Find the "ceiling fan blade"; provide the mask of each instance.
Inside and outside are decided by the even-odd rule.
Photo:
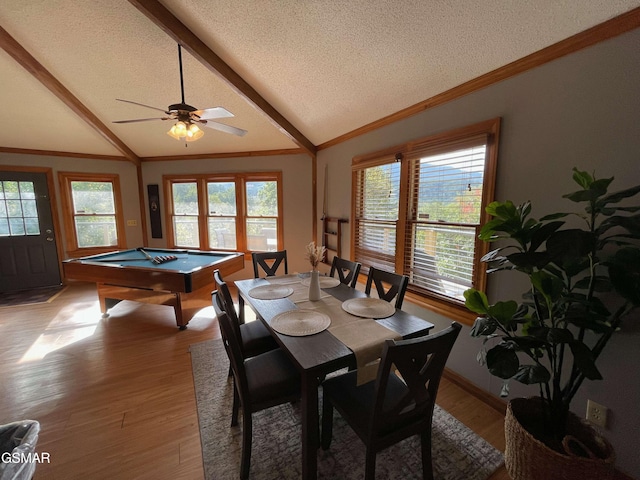
[[[222,118],[234,117],[234,115],[226,109],[222,107],[212,107],[214,108],[209,108],[201,110],[197,110],[191,113],[197,115],[200,119],[205,120],[211,119]]]
[[[164,109],[163,109],[151,106],[136,102],[122,99],[117,99],[115,100],[119,101],[136,105],[152,109],[160,111],[165,113],[169,113]]]
[[[112,123],[124,124],[129,123],[133,123],[149,121],[162,120],[167,120],[171,118],[169,117],[157,117],[153,118],[136,119],[117,121],[113,121]]]
[[[197,122],[209,128],[232,134],[239,136],[244,136],[247,132],[247,131],[239,128],[220,123],[209,120],[205,121]]]

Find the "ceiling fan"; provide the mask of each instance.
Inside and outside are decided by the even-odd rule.
[[[174,138],[180,140],[184,139],[187,142],[194,141],[202,137],[204,133],[199,127],[201,126],[240,136],[244,136],[248,131],[211,120],[215,119],[233,117],[234,115],[226,109],[222,107],[216,107],[199,110],[192,106],[185,103],[184,96],[184,82],[183,78],[181,45],[178,43],[178,52],[180,72],[181,96],[181,103],[172,104],[166,109],[159,108],[128,100],[116,99],[118,101],[132,104],[152,109],[163,112],[166,116],[116,121],[112,122],[121,124],[160,120],[172,120],[176,122],[167,133]]]

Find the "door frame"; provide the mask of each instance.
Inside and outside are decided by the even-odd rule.
[[[66,285],[66,280],[63,275],[62,262],[64,258],[64,251],[62,246],[61,229],[61,224],[59,220],[58,204],[53,173],[53,169],[49,167],[43,167],[21,166],[0,164],[0,171],[6,171],[40,173],[44,173],[46,176],[47,185],[49,197],[49,201],[54,229],[54,235],[56,243],[56,247],[58,256],[58,266],[61,282]]]

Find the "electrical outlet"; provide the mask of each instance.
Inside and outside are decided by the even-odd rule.
[[[591,400],[587,400],[586,419],[593,424],[605,428],[606,426],[608,409],[604,406],[597,403]]]

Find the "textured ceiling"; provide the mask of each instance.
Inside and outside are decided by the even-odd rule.
[[[238,74],[269,104],[314,145],[319,145],[431,97],[639,6],[640,0],[487,0],[483,1],[293,0],[164,0],[160,2]],[[200,109],[222,105],[236,115],[222,122],[248,130],[243,138],[205,128],[204,138],[187,146],[164,134],[172,124],[160,121],[121,125],[111,123],[116,120],[153,117],[162,113],[114,100],[122,98],[162,108],[181,101],[176,41],[126,0],[3,0],[0,4],[0,26],[27,51],[139,157],[241,152],[298,148],[298,144],[226,82],[190,54],[183,51],[186,102]],[[0,122],[0,147],[46,150],[120,156],[122,152],[85,122],[5,52],[0,49],[0,99],[4,113]]]

